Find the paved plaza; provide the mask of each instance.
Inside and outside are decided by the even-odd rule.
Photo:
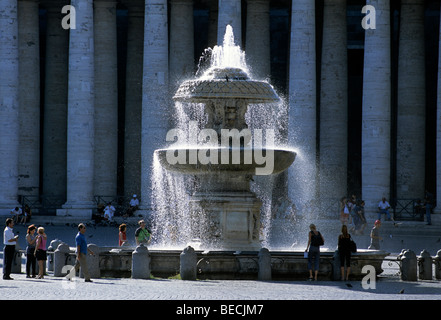
[[[13,281],[0,280],[0,299],[9,300],[124,300],[181,300],[192,301],[209,300],[312,300],[441,300],[441,281],[437,280],[410,282],[400,281],[398,264],[394,262],[383,262],[384,271],[375,282],[375,289],[364,289],[361,281],[340,282],[334,281],[321,281],[313,282],[305,281],[230,281],[210,280],[186,281],[174,279],[161,279],[139,280],[127,278],[108,278],[94,279],[94,283],[85,283],[81,278],[75,278],[70,283],[63,278],[53,277],[51,271],[43,280],[27,279],[25,274],[12,274]],[[441,249],[436,227],[421,237],[410,234],[405,235],[396,230],[392,236],[385,234],[384,248],[393,253],[391,258],[400,251],[400,246],[412,247],[418,256],[422,249],[427,249],[434,257],[437,248]],[[117,227],[101,226],[89,226],[86,235],[89,243],[94,243],[100,246],[116,246],[118,237]],[[74,224],[65,225],[45,225],[48,242],[57,238],[73,246],[77,230]],[[24,248],[25,226],[18,225],[13,229],[20,234],[20,247]],[[128,239],[134,241],[131,236],[136,226],[132,223],[128,229]],[[366,237],[358,236],[358,242],[362,248]],[[26,269],[23,263],[22,272]]]

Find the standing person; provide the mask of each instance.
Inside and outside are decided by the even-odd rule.
[[[380,220],[376,220],[370,234],[371,242],[369,247],[367,248],[370,249],[380,250],[380,240],[382,240],[382,237],[380,236],[380,232],[379,230],[381,226],[381,222]]]
[[[308,252],[308,269],[310,274],[309,279],[310,281],[317,280],[318,272],[319,268],[320,250],[320,246],[324,244],[324,239],[320,232],[316,230],[316,226],[312,223],[310,226],[310,232],[309,232],[307,248],[306,247],[305,252]],[[313,277],[313,268],[315,272],[314,279]],[[312,262],[314,259],[314,268]],[[309,252],[308,250],[309,247]]]
[[[424,203],[426,215],[426,225],[431,225],[431,211],[433,204],[433,195],[426,190],[425,193]]]
[[[38,279],[43,279],[44,277],[45,271],[44,264],[47,259],[46,249],[47,235],[46,235],[43,227],[39,227],[37,230],[37,238],[35,246],[34,254],[38,262],[39,272],[37,278]]]
[[[138,245],[142,243],[145,245],[146,245],[151,242],[150,241],[151,236],[151,232],[150,230],[146,228],[146,225],[144,220],[140,220],[138,223],[140,227],[135,231],[135,237],[137,246]]]
[[[341,280],[345,280],[345,265],[346,267],[346,281],[348,281],[349,276],[350,272],[351,252],[350,243],[351,237],[349,233],[346,225],[342,225],[341,233],[338,238],[338,251],[340,259],[341,276]]]
[[[122,246],[127,245],[126,227],[126,224],[121,224],[119,227],[119,246]]]
[[[340,211],[341,209],[340,216],[340,220],[343,226],[349,223],[350,217],[350,212],[348,204],[348,201],[346,197],[343,197],[341,201],[341,206]]]
[[[35,234],[36,230],[35,224],[34,226],[33,224],[28,227],[27,231],[26,240],[27,244],[26,251],[26,270],[27,278],[35,278],[36,276],[36,258],[34,255],[37,237]],[[32,277],[31,274],[31,268],[32,270]]]
[[[15,246],[18,239],[18,235],[14,235],[13,228],[14,224],[14,220],[11,218],[7,218],[5,224],[6,226],[4,230],[4,238],[3,236],[4,241],[3,262],[3,280],[14,280],[10,277],[12,266],[12,262],[14,258],[15,250]]]
[[[87,262],[87,253],[94,255],[94,252],[87,247],[87,243],[86,239],[84,235],[86,231],[86,226],[81,222],[78,226],[79,231],[75,239],[76,243],[76,262],[72,271],[75,270],[76,273],[79,269],[81,267],[85,278],[85,282],[92,282],[90,275],[88,271]]]

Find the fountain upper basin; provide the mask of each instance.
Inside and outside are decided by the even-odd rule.
[[[256,169],[267,167],[273,165],[273,170],[268,174],[277,174],[286,170],[294,161],[296,156],[295,152],[287,149],[277,148],[265,148],[261,149],[251,148],[210,148],[196,147],[194,148],[181,148],[159,149],[155,151],[162,167],[170,171],[186,174],[213,174],[213,172],[221,172],[239,174],[245,174],[256,175]],[[217,154],[217,163],[201,163],[201,155],[204,157],[208,152],[208,150],[214,150]],[[183,164],[175,161],[170,161],[170,156],[174,158],[180,153],[181,155],[185,154],[185,160]],[[233,161],[234,153],[240,154],[239,161]],[[256,161],[256,153],[263,156],[260,161]],[[223,152],[228,154],[228,157],[223,158],[222,155]],[[248,161],[244,160],[246,154],[250,156]],[[196,161],[190,161],[191,158],[196,159]]]

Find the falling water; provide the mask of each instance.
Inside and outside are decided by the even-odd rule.
[[[190,207],[191,194],[197,189],[198,179],[194,176],[170,172],[161,167],[155,153],[152,181],[153,191],[153,202],[154,214],[152,223],[153,243],[156,247],[167,248],[180,247],[192,241],[203,226],[209,223],[208,219],[199,216],[195,217]],[[287,108],[285,103],[250,104],[245,118],[248,127],[252,133],[254,129],[273,130],[276,138],[275,145],[286,145],[287,129]],[[234,42],[233,29],[227,25],[223,46],[216,46],[211,50],[205,50],[205,56],[199,60],[210,66],[204,68],[201,63],[198,74],[202,74],[198,79],[203,79],[211,68],[239,68],[248,73],[248,68],[245,61],[245,53]],[[202,103],[175,102],[174,122],[177,129],[182,130],[186,138],[178,140],[183,148],[194,147],[197,141],[192,141],[192,137],[197,136],[197,130],[203,128],[207,122],[207,116]],[[271,214],[274,208],[272,194],[275,179],[274,175],[255,177],[251,185],[251,189],[262,202],[261,213],[261,221],[262,227],[260,236],[264,246],[269,246],[272,219]],[[197,127],[188,124],[197,121]]]

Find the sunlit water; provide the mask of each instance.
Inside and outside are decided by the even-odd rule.
[[[202,217],[192,216],[190,205],[191,195],[197,188],[198,180],[193,176],[170,172],[161,167],[156,155],[154,161],[152,183],[154,215],[152,221],[153,240],[152,245],[157,248],[181,248],[189,243],[196,241],[197,233],[204,229],[210,222]],[[262,104],[249,104],[245,119],[248,127],[252,132],[256,129],[273,130],[275,139],[274,145],[265,145],[269,147],[276,147],[290,149],[287,145],[287,106],[283,98],[280,103]],[[195,140],[198,130],[205,127],[208,118],[202,103],[191,103],[175,102],[174,122],[175,127],[185,133],[185,138],[179,140],[183,148],[194,147],[199,143]],[[276,179],[274,175],[255,177],[251,185],[251,189],[262,202],[261,215],[261,228],[260,237],[263,246],[270,247],[274,207],[273,191]],[[223,68],[228,67],[239,68],[248,73],[248,68],[245,61],[245,53],[234,42],[233,29],[228,25],[224,38],[223,46],[216,46],[211,50],[205,50],[211,54],[208,70],[201,74],[200,79],[204,78],[211,68]],[[287,224],[281,228],[287,236],[284,242],[291,248],[296,245],[293,236],[292,224]]]

